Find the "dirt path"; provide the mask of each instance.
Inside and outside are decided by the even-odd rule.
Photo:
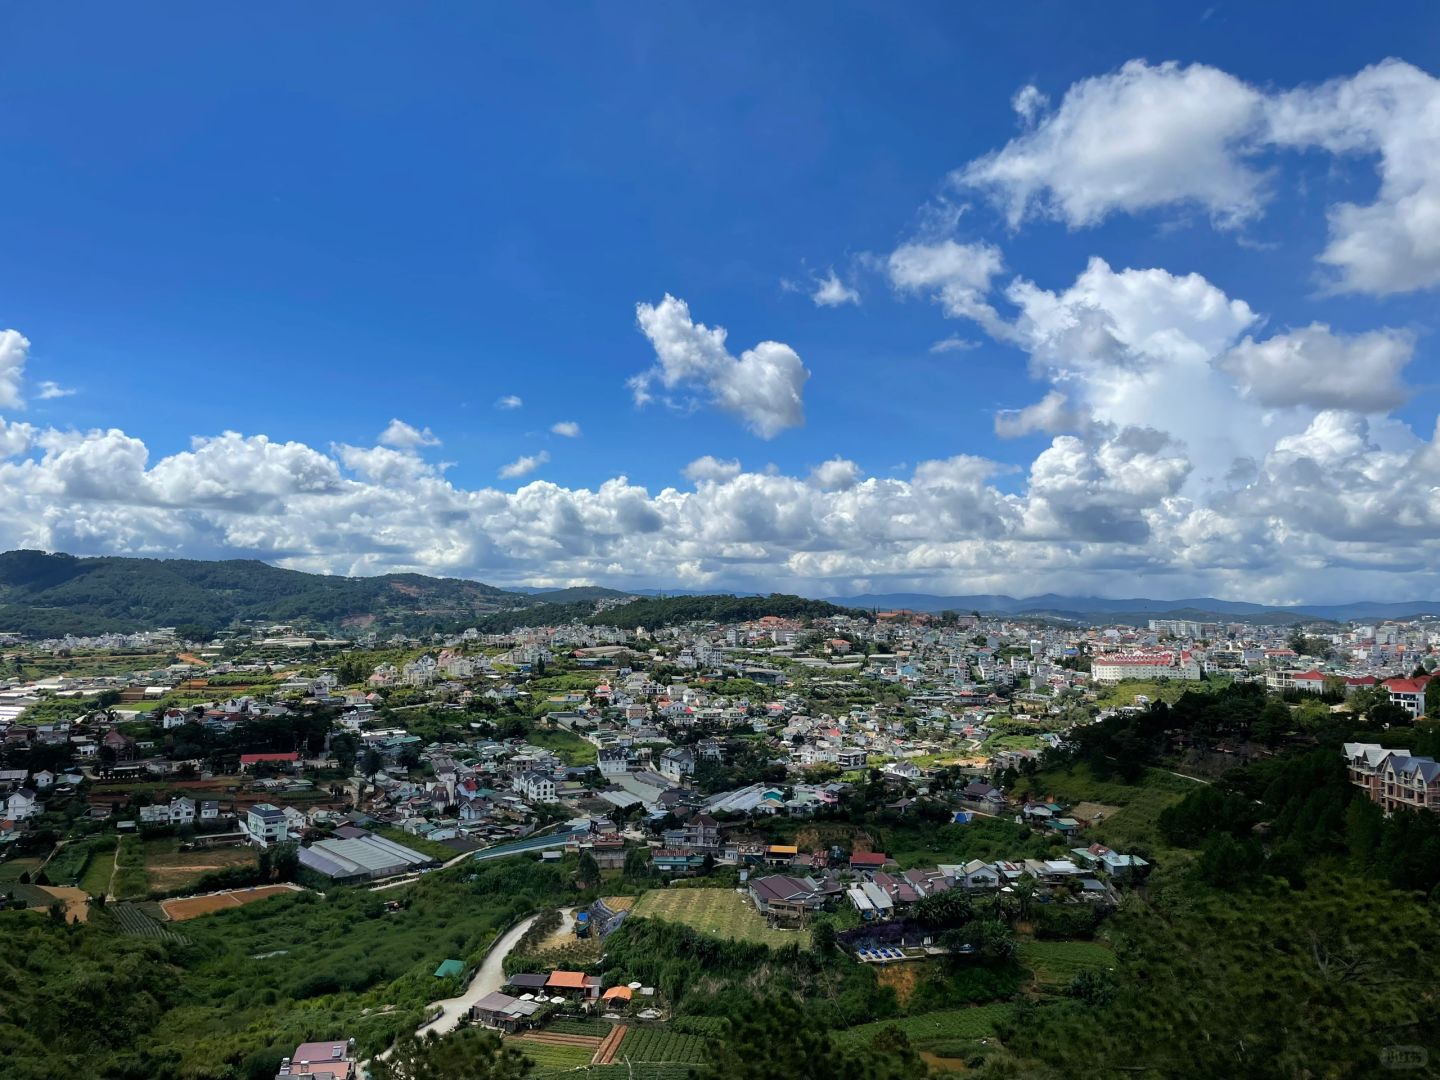
[[[118,873],[118,853],[120,844],[118,838],[112,860],[112,872],[106,889],[107,901],[116,899],[113,891],[115,878]]]

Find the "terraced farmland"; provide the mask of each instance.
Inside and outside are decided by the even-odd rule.
[[[130,936],[186,943],[188,939],[146,915],[137,905],[131,903],[117,902],[109,905],[106,910],[114,917],[122,932]]]
[[[938,1011],[857,1026],[835,1033],[836,1042],[843,1047],[860,1050],[869,1045],[878,1033],[892,1026],[903,1032],[917,1050],[928,1050],[949,1057],[959,1044],[994,1035],[997,1024],[1008,1016],[1013,1007],[1006,1002],[986,1005]]]
[[[629,1030],[620,1045],[615,1059],[620,1061],[655,1062],[661,1063],[674,1062],[701,1064],[709,1060],[708,1043],[698,1035],[680,1033],[654,1027],[637,1027]]]
[[[540,1068],[567,1070],[590,1064],[601,1041],[599,1037],[532,1032],[509,1040]]]
[[[1115,957],[1112,951],[1100,943],[1084,941],[1023,941],[1019,947],[1019,959],[1034,974],[1037,984],[1043,989],[1062,992],[1081,971],[1111,968],[1115,963]]]

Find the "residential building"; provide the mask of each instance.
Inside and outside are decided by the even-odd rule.
[[[524,774],[515,781],[515,790],[530,802],[551,803],[556,801],[556,784],[553,777],[539,771],[533,771]]]
[[[354,1040],[344,1039],[330,1042],[313,1042],[300,1044],[291,1056],[283,1060],[275,1080],[290,1080],[297,1077],[305,1077],[311,1080],[353,1080],[357,1075],[357,1065],[354,1055]]]
[[[1382,684],[1388,692],[1392,704],[1404,709],[1413,717],[1419,717],[1425,713],[1425,690],[1432,676],[1427,675],[1404,679],[1400,678],[1388,679]]]
[[[612,776],[627,773],[629,765],[629,753],[626,749],[618,747],[600,749],[597,756],[599,771],[604,776]]]
[[[268,803],[261,803],[249,807],[246,818],[246,829],[252,842],[262,847],[285,842],[288,838],[288,825],[285,814],[280,808]]]
[[[695,773],[695,756],[690,750],[683,748],[672,748],[662,753],[660,761],[660,773],[668,779],[680,783]]]
[[[772,921],[782,925],[803,926],[809,916],[823,908],[825,901],[825,893],[820,883],[812,878],[801,878],[784,875],[775,875],[750,880],[748,891],[756,910]]]
[[[1091,665],[1091,679],[1098,684],[1112,684],[1129,679],[1172,679],[1193,681],[1200,679],[1201,669],[1189,652],[1172,653],[1166,652],[1105,653],[1094,656]]]

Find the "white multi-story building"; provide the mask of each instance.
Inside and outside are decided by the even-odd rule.
[[[266,803],[260,803],[249,808],[246,818],[246,829],[252,842],[262,847],[285,842],[288,838],[288,824],[285,813],[279,807]]]
[[[530,802],[550,803],[556,801],[556,785],[553,777],[540,772],[529,772],[519,776],[515,782],[515,790]]]
[[[1092,680],[1099,684],[1113,684],[1128,679],[1156,679],[1199,680],[1201,672],[1200,666],[1187,651],[1177,654],[1169,652],[1146,652],[1142,653],[1128,653],[1100,654],[1093,658],[1091,668]]]

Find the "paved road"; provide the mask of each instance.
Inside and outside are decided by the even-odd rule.
[[[443,1035],[453,1030],[473,1004],[488,994],[501,989],[505,981],[502,963],[538,916],[531,916],[512,928],[499,938],[487,953],[463,994],[459,997],[431,1003],[430,1009],[440,1008],[438,1017],[417,1029],[417,1034],[422,1036],[432,1031],[438,1035]],[[568,926],[573,927],[573,908],[562,912],[562,918]]]
[[[504,984],[503,961],[539,915],[532,915],[513,927],[493,943],[463,994],[456,998],[432,1002],[426,1013],[438,1008],[441,1014],[416,1029],[417,1036],[433,1032],[439,1037],[455,1029],[473,1004],[487,994],[500,989]],[[361,1080],[371,1076],[368,1059],[361,1063],[358,1070]],[[393,1048],[388,1048],[376,1057],[387,1060]]]

